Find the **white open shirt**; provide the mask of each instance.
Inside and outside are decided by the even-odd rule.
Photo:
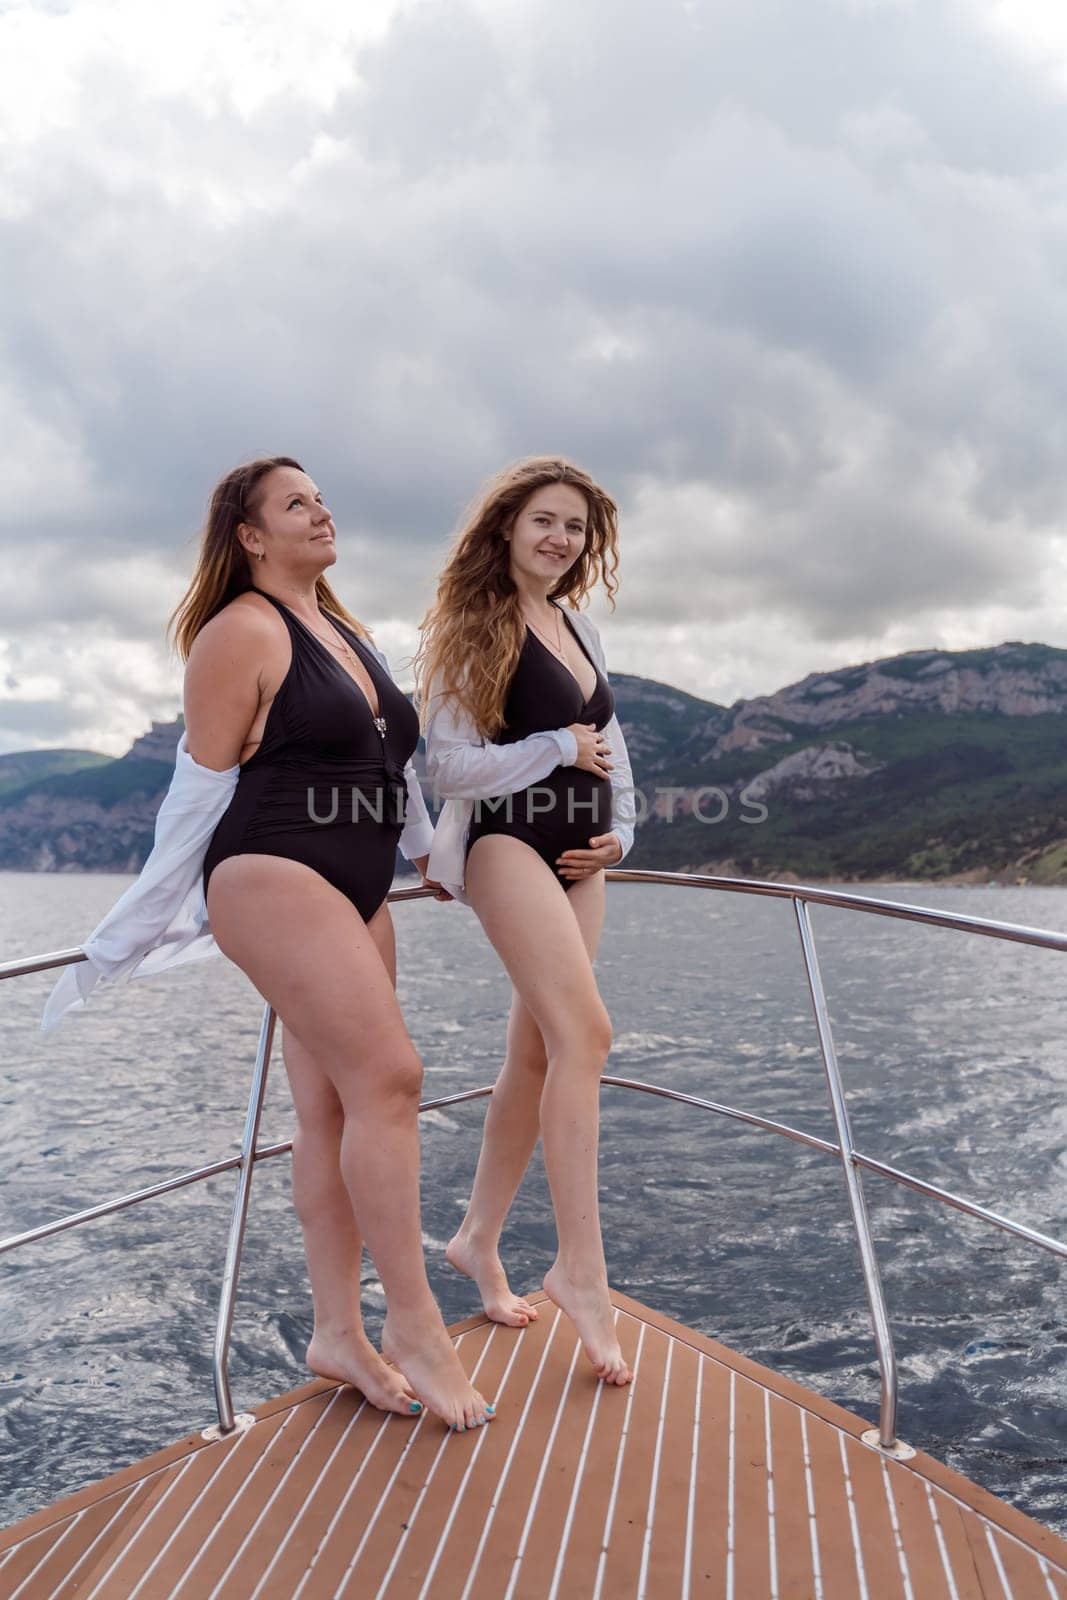
[[[427,696],[428,713],[425,730],[427,775],[444,803],[434,836],[426,874],[464,904],[466,842],[475,801],[517,792],[546,778],[556,767],[574,765],[577,755],[577,740],[567,728],[535,733],[509,744],[495,744],[480,736],[468,714],[451,698],[431,692]],[[633,846],[636,810],[632,773],[621,728],[614,715],[602,732],[611,751],[612,822],[610,829],[620,840],[624,857]],[[607,677],[601,641],[596,627],[583,613],[568,611],[568,616],[603,675]]]

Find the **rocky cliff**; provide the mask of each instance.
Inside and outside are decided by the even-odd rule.
[[[1067,882],[1067,652],[1038,644],[1007,643],[991,649],[965,652],[918,651],[808,678],[772,694],[724,707],[644,678],[616,674],[613,682],[645,818],[630,864],[807,877],[1003,877]],[[0,867],[27,870],[137,870],[151,846],[155,813],[170,779],[181,722],[155,723],[119,761],[83,752],[37,752],[0,757]]]

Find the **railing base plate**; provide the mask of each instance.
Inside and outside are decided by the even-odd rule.
[[[255,1424],[256,1418],[250,1413],[237,1413],[234,1418],[234,1428],[228,1433],[223,1433],[219,1422],[201,1430],[201,1437],[210,1442],[215,1442],[247,1431]]]
[[[863,1443],[896,1460],[909,1460],[914,1458],[917,1450],[898,1439],[888,1446],[883,1446],[879,1429],[873,1428],[863,1432],[860,1437]]]

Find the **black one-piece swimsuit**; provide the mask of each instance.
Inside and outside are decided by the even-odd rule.
[[[259,590],[277,609],[288,627],[292,648],[291,665],[271,704],[260,745],[241,767],[235,791],[209,842],[203,868],[204,893],[217,863],[233,855],[260,853],[290,858],[310,866],[348,898],[367,922],[387,896],[393,877],[397,843],[403,828],[406,791],[403,769],[416,747],[419,731],[417,713],[360,637],[338,619],[323,617],[355,650],[374,683],[379,707],[378,721],[362,691],[337,658],[287,606]]]
[[[555,768],[545,779],[509,796],[475,801],[466,847],[467,853],[479,837],[501,834],[519,838],[531,846],[555,874],[566,891],[577,881],[559,875],[555,859],[566,849],[588,849],[590,837],[610,831],[612,823],[612,794],[610,780],[574,766]],[[591,723],[601,731],[615,714],[614,694],[564,611],[557,608],[596,673],[596,684],[587,699],[575,677],[529,627],[506,697],[504,715],[507,726],[493,742],[510,744],[537,732],[554,730],[576,723]]]

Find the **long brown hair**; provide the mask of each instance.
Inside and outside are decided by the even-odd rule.
[[[419,703],[425,721],[431,696],[451,696],[469,713],[482,737],[494,738],[505,726],[504,709],[508,688],[526,636],[517,590],[509,572],[510,546],[503,537],[533,492],[550,484],[568,484],[582,493],[589,507],[584,551],[553,590],[553,599],[567,599],[575,610],[598,581],[603,581],[612,609],[617,588],[617,507],[611,497],[584,470],[561,458],[538,455],[515,462],[488,481],[470,507],[440,575],[436,599],[423,618],[421,640],[415,659]]]
[[[251,576],[251,558],[236,535],[241,522],[254,522],[261,499],[261,487],[268,474],[280,466],[304,470],[299,462],[287,456],[258,458],[227,473],[215,487],[202,533],[195,571],[189,586],[168,621],[167,637],[173,633],[175,646],[182,660],[187,660],[195,638],[206,623],[239,594],[255,587]],[[370,638],[369,632],[342,604],[322,574],[314,587],[319,606],[346,621],[361,637]]]

